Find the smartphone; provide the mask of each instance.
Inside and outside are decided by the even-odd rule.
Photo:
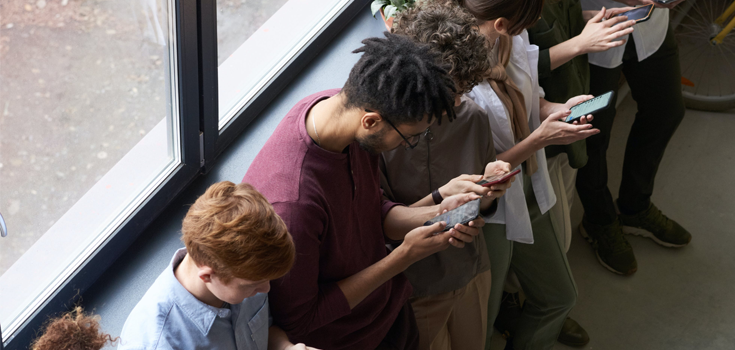
[[[638,7],[632,10],[617,15],[614,17],[621,16],[627,16],[629,20],[634,20],[638,23],[646,21],[650,18],[655,6],[652,4],[644,6]],[[658,1],[662,3],[664,2]]]
[[[564,121],[568,123],[572,123],[582,117],[587,115],[594,114],[611,106],[614,100],[614,92],[612,90],[603,94],[583,102],[571,107],[571,113]]]
[[[519,168],[514,171],[503,174],[499,174],[495,175],[485,178],[475,184],[480,185],[484,187],[488,187],[492,185],[505,182],[514,176],[521,172]]]
[[[438,216],[424,223],[424,226],[429,226],[441,221],[443,221],[447,223],[446,227],[441,232],[447,231],[454,227],[456,224],[460,224],[464,225],[480,216],[480,209],[481,199],[479,198],[466,203],[456,208]]]
[[[676,1],[678,0],[652,0],[658,3],[665,4],[671,3]]]

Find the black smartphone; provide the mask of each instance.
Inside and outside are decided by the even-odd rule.
[[[671,3],[676,1],[678,0],[652,0],[658,3],[665,4]]]
[[[613,90],[578,104],[570,108],[571,113],[564,121],[568,123],[572,123],[582,117],[587,115],[594,114],[611,106],[614,100],[614,92]]]
[[[650,18],[655,6],[652,4],[644,6],[638,7],[632,10],[616,15],[615,17],[620,16],[627,16],[629,20],[634,20],[638,23],[646,21]]]
[[[424,226],[429,226],[441,221],[447,222],[447,224],[443,231],[447,231],[454,227],[456,224],[460,224],[464,225],[480,216],[480,209],[481,199],[479,198],[466,203],[456,208],[438,216],[424,223]]]

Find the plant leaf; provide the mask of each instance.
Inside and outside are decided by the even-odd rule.
[[[386,18],[395,17],[397,10],[396,6],[392,5],[386,5],[384,9],[384,14]]]
[[[371,10],[373,17],[376,17],[376,15],[380,10],[383,7],[388,4],[388,0],[374,0],[371,4]]]

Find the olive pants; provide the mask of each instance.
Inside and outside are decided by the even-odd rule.
[[[492,284],[488,306],[488,328],[485,348],[490,349],[490,338],[493,333],[493,325],[498,312],[502,296],[503,286],[510,268],[516,274],[526,297],[519,326],[514,339],[514,348],[518,350],[526,349],[533,350],[552,349],[568,314],[576,303],[577,289],[566,257],[563,234],[555,232],[549,212],[541,214],[531,184],[531,178],[525,175],[523,185],[533,230],[534,244],[522,244],[506,240],[506,226],[498,224],[486,224],[483,229],[491,262]]]

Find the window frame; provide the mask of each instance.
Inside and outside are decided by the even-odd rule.
[[[179,129],[181,144],[181,162],[152,194],[80,266],[15,330],[0,331],[0,349],[25,349],[36,336],[48,318],[67,310],[84,294],[133,243],[148,226],[200,175],[209,171],[217,158],[299,74],[370,2],[369,0],[350,0],[262,87],[260,91],[233,116],[229,123],[219,130],[216,0],[173,0],[175,19],[176,41],[178,107]]]

